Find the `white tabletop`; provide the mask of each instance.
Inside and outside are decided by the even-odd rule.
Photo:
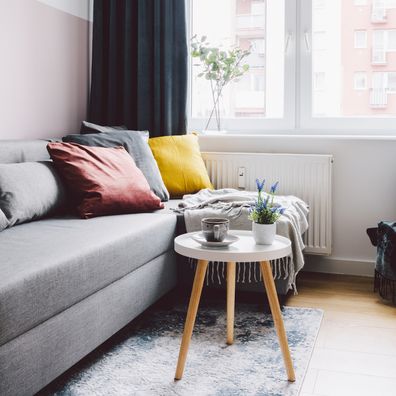
[[[239,240],[227,247],[217,248],[204,247],[190,237],[197,232],[180,235],[175,238],[174,245],[176,252],[184,256],[197,259],[210,261],[239,262],[268,261],[288,256],[291,252],[291,243],[289,239],[276,234],[275,240],[272,245],[256,245],[251,231],[234,230],[230,230],[229,233],[238,236]]]

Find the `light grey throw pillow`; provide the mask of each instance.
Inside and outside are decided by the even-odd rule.
[[[31,162],[8,164],[0,164],[0,208],[8,220],[8,227],[40,218],[51,214],[61,207],[65,201],[65,191],[61,181],[55,170],[54,166],[50,161],[44,162]]]
[[[9,222],[5,215],[0,208],[0,232],[7,228],[9,224]]]
[[[123,146],[133,158],[137,167],[141,170],[149,184],[152,191],[163,201],[169,201],[169,193],[164,183],[156,161],[148,144],[144,136],[140,131],[117,131],[115,132],[108,132],[80,135],[69,135],[62,138],[63,142],[74,143],[88,146],[105,147]]]
[[[127,127],[123,125],[117,126],[108,126],[96,124],[90,122],[84,121],[82,121],[81,128],[81,133],[83,134],[88,133],[107,132],[119,130],[125,130],[129,129]]]
[[[105,126],[88,122],[86,121],[82,121],[81,130],[81,134],[88,134],[99,133],[108,132],[127,131],[128,129],[127,127],[123,125],[119,126]],[[132,132],[139,133],[148,143],[149,135],[149,131],[145,130],[146,131],[130,131]]]

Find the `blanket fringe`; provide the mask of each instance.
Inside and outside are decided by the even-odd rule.
[[[296,276],[292,263],[291,257],[290,256],[270,261],[274,279],[281,279],[285,280],[291,277],[290,286],[296,295],[297,294],[297,290],[295,282]],[[236,283],[253,283],[262,282],[262,277],[259,262],[238,262],[236,265]],[[220,285],[226,280],[226,263],[215,261],[209,263],[205,281],[206,285],[217,283]],[[189,258],[190,268],[195,271],[198,260]]]

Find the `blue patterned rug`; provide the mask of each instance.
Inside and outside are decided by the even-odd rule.
[[[41,395],[84,396],[98,395],[115,396],[124,396],[137,395],[141,396],[174,395],[184,396],[217,395],[227,396],[232,395],[293,396],[299,393],[319,329],[323,314],[321,310],[301,308],[285,308],[283,314],[296,374],[296,383],[288,383],[271,315],[263,313],[255,304],[237,304],[235,315],[235,343],[231,346],[225,345],[226,327],[225,302],[200,308],[191,342],[183,379],[177,382],[173,381],[185,316],[185,310],[181,308],[166,309],[155,307],[150,309],[129,325],[115,337],[91,354],[44,391]]]

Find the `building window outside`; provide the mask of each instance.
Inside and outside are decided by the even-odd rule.
[[[354,0],[354,5],[357,6],[364,6],[368,5],[368,0]]]
[[[396,51],[396,29],[391,29],[393,30],[387,30],[386,33],[386,50],[390,52],[391,51]]]
[[[354,35],[354,48],[358,49],[362,49],[367,48],[367,31],[365,30],[355,30]]]
[[[314,75],[313,85],[313,89],[316,91],[324,91],[325,87],[325,73],[323,72],[315,72]]]
[[[367,73],[365,72],[355,72],[354,75],[354,89],[357,90],[366,90],[367,88]]]
[[[396,71],[394,72],[388,72],[388,74],[387,79],[388,79],[387,83],[387,87],[388,93],[395,94],[396,94]]]
[[[396,0],[386,0],[385,3],[386,8],[391,9],[396,8]]]

